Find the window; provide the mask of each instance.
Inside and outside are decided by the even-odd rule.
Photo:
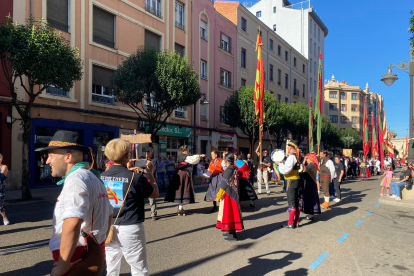
[[[146,96],[144,96],[144,100],[145,110],[147,111],[151,110],[152,112],[158,111],[160,110],[161,102],[156,102],[156,100],[154,98],[154,94],[151,93],[150,95],[150,99]],[[154,109],[152,110],[150,109]]]
[[[272,81],[273,81],[273,66],[271,63],[269,66],[269,80]]]
[[[246,50],[242,48],[241,53],[241,66],[242,68],[246,68]]]
[[[277,32],[276,31],[276,24],[273,24],[273,31]]]
[[[204,105],[200,105],[200,119],[206,121],[208,121],[207,112],[207,106],[209,105],[202,104]]]
[[[231,78],[230,77],[231,73],[223,69],[221,69],[221,73],[220,74],[221,78],[220,85],[230,88],[231,87],[230,82],[231,82]]]
[[[341,99],[344,100],[346,99],[346,95],[345,92],[341,92]]]
[[[274,6],[273,9],[273,13],[276,13],[276,6]]]
[[[180,54],[181,57],[184,57],[185,53],[185,47],[179,44],[175,43],[175,51]]]
[[[304,63],[302,69],[303,73],[305,73],[306,69],[305,65]]]
[[[296,67],[297,60],[295,56],[294,59],[294,67]]]
[[[318,53],[317,58],[318,56],[321,52],[321,50],[319,46],[318,47],[318,51],[317,55]]]
[[[47,20],[51,27],[58,29],[65,32],[69,32],[69,0],[48,0],[47,3]]]
[[[94,65],[93,64],[92,71],[92,101],[106,104],[110,104],[114,105],[114,97],[111,90],[109,89],[110,85],[110,79],[113,74],[113,70]]]
[[[273,40],[271,39],[269,40],[269,44],[270,50],[274,51],[273,50]]]
[[[223,124],[227,124],[227,117],[225,113],[224,108],[222,105],[220,108],[220,122]]]
[[[282,46],[278,45],[278,55],[281,56],[281,47]]]
[[[114,15],[94,6],[93,9],[93,41],[111,48],[115,48],[115,17]]]
[[[258,11],[257,13],[256,11],[256,15],[259,19],[261,16],[261,11]]]
[[[347,111],[346,104],[342,104],[341,107],[341,111]]]
[[[314,23],[314,33],[313,33],[316,38],[316,23]]]
[[[175,2],[175,26],[183,30],[185,30],[185,24],[184,17],[185,19],[184,12],[184,5],[178,2]]]
[[[207,62],[203,60],[201,60],[200,65],[200,78],[206,80],[207,80]]]
[[[288,103],[289,100],[286,96],[285,99],[285,103]]]
[[[345,116],[341,116],[341,122],[342,124],[346,124],[347,122],[347,117]]]
[[[246,32],[247,30],[247,23],[246,19],[242,17],[241,20],[242,18],[241,23],[241,29]]]
[[[318,72],[317,69],[316,60],[314,63],[314,72],[315,76],[316,76]]]
[[[289,55],[287,50],[286,52],[285,50],[285,61],[288,61],[288,55]]]
[[[282,95],[278,94],[278,101],[281,102],[281,96]]]
[[[278,85],[281,85],[281,71],[282,70],[278,69]]]
[[[318,40],[320,43],[320,29],[318,27]]]
[[[309,44],[310,49],[310,53],[314,52],[313,51],[312,47],[313,45],[312,39],[310,39],[310,46]]]
[[[161,4],[160,0],[146,0],[145,3],[145,10],[155,15],[160,18],[162,18],[161,11]]]
[[[336,115],[329,115],[329,120],[333,123],[338,123],[338,116]]]
[[[313,61],[311,57],[310,62],[310,72],[313,73],[312,67],[312,63]]]
[[[314,91],[317,92],[317,83],[315,79],[314,82]]]
[[[309,27],[310,25],[309,29],[311,34],[312,34],[312,22],[313,24],[312,19],[310,19],[310,22]]]
[[[221,34],[221,43],[220,48],[225,51],[229,53],[231,52],[231,49],[230,44],[231,38],[222,33]]]
[[[145,31],[145,46],[147,46],[154,47],[159,53],[161,49],[161,37],[158,35],[150,31],[146,30]]]
[[[337,111],[338,110],[337,105],[336,103],[329,103],[329,110]]]
[[[246,86],[246,79],[243,79],[242,77],[241,82],[241,86]]]
[[[183,108],[182,107],[178,107],[180,108],[175,109],[174,113],[175,117],[184,118],[185,118],[185,112]]]
[[[354,104],[352,104],[351,107],[351,111],[356,112],[358,111],[358,105]]]
[[[312,92],[312,78],[310,78],[310,92]]]
[[[353,100],[357,100],[358,98],[357,93],[352,93],[351,96],[352,101]]]
[[[298,91],[296,84],[297,86],[297,82],[295,78],[294,81],[294,87],[293,92],[295,96],[299,96],[299,89]]]
[[[65,91],[61,88],[58,88],[52,85],[47,88],[46,89],[46,94],[52,95],[56,96],[69,97],[69,91]]]
[[[303,84],[303,91],[302,96],[305,97],[305,90],[306,92],[305,88],[305,84]]]
[[[352,123],[355,124],[359,123],[359,118],[357,117],[352,117]]]
[[[329,92],[329,98],[337,98],[337,93],[335,92]]]
[[[285,74],[285,87],[287,90],[289,86],[288,85],[288,74]]]
[[[200,35],[202,39],[207,40],[207,23],[203,21],[200,21]]]
[[[317,51],[316,45],[316,41],[314,44],[314,54],[316,58],[317,56],[316,50]]]

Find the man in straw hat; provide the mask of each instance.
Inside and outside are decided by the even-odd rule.
[[[287,198],[289,209],[288,208],[289,215],[289,219],[287,224],[282,227],[292,229],[299,226],[300,207],[299,206],[299,193],[300,183],[299,170],[300,166],[299,161],[299,149],[297,145],[292,142],[288,142],[288,155],[286,159],[280,162],[275,162],[279,167],[280,173],[284,175],[284,177],[287,182]]]
[[[51,274],[53,276],[63,275],[68,272],[74,262],[84,259],[87,253],[87,249],[85,249],[85,240],[80,234],[81,230],[87,233],[93,232],[95,238],[104,253],[107,232],[112,218],[113,209],[109,202],[107,192],[104,185],[99,179],[99,174],[89,163],[83,162],[83,154],[90,152],[89,148],[83,146],[80,141],[78,133],[70,131],[61,130],[56,132],[48,146],[44,148],[38,149],[35,151],[48,151],[48,157],[46,163],[51,166],[51,173],[53,177],[63,177],[58,186],[63,184],[63,188],[57,200],[54,211],[53,222],[53,234],[49,243],[49,247],[52,252],[55,264]]]

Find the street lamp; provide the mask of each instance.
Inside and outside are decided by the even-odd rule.
[[[410,52],[410,62],[404,61],[403,59],[400,63],[394,64],[390,64],[388,68],[387,74],[383,76],[381,80],[388,86],[390,86],[398,79],[397,75],[392,73],[392,67],[396,67],[396,68],[405,72],[409,74],[410,78],[410,102],[409,125],[409,137],[410,144],[412,144],[413,136],[414,132],[413,119],[413,81],[414,72],[413,51],[413,47],[411,47]],[[414,161],[414,152],[413,145],[411,145],[408,150],[408,156],[407,160],[410,162]]]
[[[347,140],[347,143],[349,149],[349,142],[353,143],[355,140],[354,138],[349,136],[349,132],[347,135],[348,136],[343,138],[346,140]]]
[[[193,154],[196,154],[196,150],[197,146],[196,141],[196,111],[197,101],[194,105],[194,113],[193,130],[194,131],[193,138]],[[200,99],[200,104],[202,105],[206,105],[211,103],[208,101],[205,93],[202,93],[202,97]]]

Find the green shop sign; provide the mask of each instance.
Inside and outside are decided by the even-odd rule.
[[[182,137],[191,137],[192,131],[192,129],[191,128],[174,126],[168,125],[166,126],[161,128],[157,133],[158,136],[163,136],[163,135],[167,136]],[[145,126],[146,133],[148,132],[149,126],[147,122]]]

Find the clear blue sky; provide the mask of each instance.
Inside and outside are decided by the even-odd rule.
[[[370,91],[381,94],[384,98],[386,116],[388,127],[398,133],[398,138],[405,137],[409,122],[409,75],[403,71],[393,68],[393,72],[398,75],[398,79],[390,88],[380,81],[381,77],[386,74],[388,65],[392,63],[399,63],[402,59],[409,61],[409,40],[410,35],[407,30],[409,25],[410,10],[414,9],[414,0],[396,0],[392,1],[380,0],[311,0],[311,4],[329,29],[328,35],[325,39],[325,79],[330,79],[333,73],[337,81],[345,81],[350,84],[357,85],[364,89],[368,81]],[[291,0],[292,4],[300,1]]]

